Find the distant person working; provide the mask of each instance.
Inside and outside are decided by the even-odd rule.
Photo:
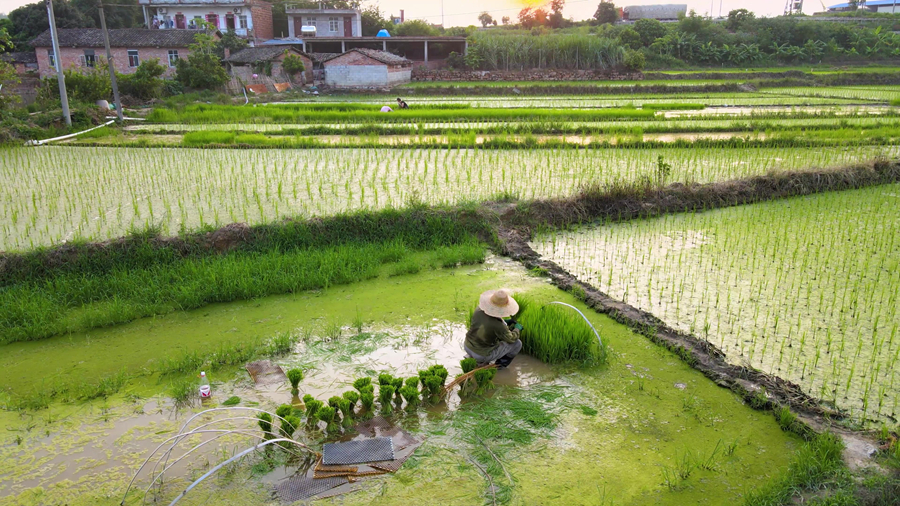
[[[400,109],[409,109],[409,107],[407,103],[405,101],[398,97],[397,100],[399,110]]]

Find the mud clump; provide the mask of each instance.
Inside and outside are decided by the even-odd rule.
[[[232,223],[212,232],[207,235],[207,240],[210,248],[219,253],[224,253],[232,250],[245,242],[250,235],[251,229],[249,225],[245,223]]]

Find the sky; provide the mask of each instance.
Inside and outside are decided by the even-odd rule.
[[[480,12],[486,11],[499,20],[504,16],[508,16],[513,20],[526,2],[540,0],[371,0],[370,3],[377,3],[386,15],[399,15],[399,10],[404,9],[406,18],[426,20],[433,23],[442,23],[442,9],[444,26],[466,26],[472,24],[478,24],[477,17]],[[748,8],[760,16],[782,15],[786,0],[716,0],[617,0],[616,5],[621,7],[629,5],[647,5],[669,3],[685,3],[699,14],[706,15],[712,10],[713,16],[726,15],[731,9]],[[581,20],[592,16],[600,0],[567,0],[564,12],[566,17]],[[36,0],[0,0],[0,13],[5,13]],[[808,14],[823,10],[820,0],[807,0],[803,11]],[[824,5],[829,5],[839,0],[827,0]],[[112,4],[115,0],[107,0]]]

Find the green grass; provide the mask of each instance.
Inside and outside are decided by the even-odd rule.
[[[804,445],[796,454],[787,471],[772,482],[747,494],[744,502],[744,506],[779,506],[793,504],[793,498],[802,493],[819,491],[846,484],[849,477],[841,456],[844,446],[839,436],[829,433],[823,433]]]
[[[213,105],[193,105],[180,110],[155,109],[147,118],[148,123],[221,123],[230,122],[253,123],[324,123],[353,121],[363,123],[371,122],[386,123],[411,123],[425,121],[501,120],[522,119],[593,120],[616,118],[625,119],[647,118],[653,116],[654,111],[633,109],[601,109],[579,110],[524,108],[515,109],[463,108],[444,109],[433,106],[384,113],[374,110],[343,111],[339,110],[311,110],[295,105],[273,105],[250,108]]]
[[[249,299],[273,294],[288,293],[349,283],[379,276],[385,265],[409,260],[413,252],[434,250],[434,260],[424,259],[425,265],[436,260],[442,265],[483,261],[485,252],[473,234],[484,225],[476,221],[466,223],[456,216],[420,210],[362,213],[323,221],[297,222],[257,227],[251,234],[251,239],[233,252],[222,255],[191,241],[203,239],[202,234],[175,247],[158,241],[152,233],[134,236],[112,248],[98,251],[89,245],[74,249],[71,262],[52,266],[47,259],[55,254],[51,251],[41,251],[9,258],[22,268],[7,267],[0,278],[0,343],[46,338],[53,335],[122,323],[141,317],[200,307],[209,303]]]
[[[526,391],[499,391],[493,397],[462,405],[450,416],[450,425],[453,430],[454,438],[465,444],[466,453],[492,478],[493,490],[487,482],[488,495],[493,497],[498,504],[505,504],[511,499],[515,478],[509,475],[500,458],[508,459],[515,452],[528,451],[528,446],[542,439],[551,439],[559,421],[560,404],[566,399],[559,387],[539,387]]]

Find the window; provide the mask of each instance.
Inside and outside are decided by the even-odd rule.
[[[168,50],[168,61],[169,67],[175,67],[176,63],[179,58],[178,51],[176,50]]]
[[[308,16],[306,25],[308,26],[315,27],[317,26],[317,18],[315,17],[309,17]]]
[[[134,68],[140,66],[140,61],[138,53],[138,50],[128,50],[127,53],[128,57],[128,61],[129,67]]]
[[[55,68],[56,66],[56,62],[54,53],[52,49],[47,49],[49,64],[50,66]]]
[[[200,16],[194,16],[194,17],[191,22],[191,26],[188,28],[195,29],[199,29],[199,28],[202,24],[203,18]]]
[[[217,14],[207,14],[206,17],[206,21],[211,24],[214,28],[219,28],[219,18]]]
[[[330,17],[329,20],[329,31],[333,33],[338,32],[339,26],[339,19],[336,17]]]
[[[84,50],[83,65],[90,68],[94,68],[96,63],[96,58],[94,50]]]
[[[238,17],[239,21],[239,28],[243,29],[247,29],[248,27],[248,19],[246,15],[242,15]]]

